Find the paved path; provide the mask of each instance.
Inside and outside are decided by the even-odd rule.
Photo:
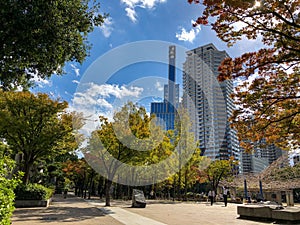
[[[35,225],[39,224],[64,225],[121,225],[123,224],[112,217],[106,215],[98,209],[84,201],[83,199],[72,196],[68,196],[65,200],[61,195],[55,195],[51,204],[48,208],[17,208],[13,214],[12,225]]]
[[[237,204],[229,204],[225,208],[223,203],[219,203],[212,205],[204,203],[165,203],[149,202],[145,210],[133,208],[126,209],[131,212],[137,213],[140,215],[151,218],[158,221],[171,225],[186,225],[184,224],[193,225],[249,225],[268,224],[272,223],[265,223],[238,219],[237,210]]]
[[[67,199],[63,199],[60,195],[56,195],[52,204],[47,208],[36,208],[24,209],[20,208],[15,210],[13,218],[13,225],[35,225],[39,224],[64,225],[132,225],[182,225],[186,224],[191,225],[229,225],[246,225],[273,224],[270,222],[258,222],[238,219],[237,210],[237,205],[233,204],[229,204],[225,208],[222,203],[218,203],[212,206],[206,203],[188,203],[160,201],[147,201],[147,207],[142,209],[136,208],[131,208],[131,202],[116,201],[112,201],[112,207],[104,207],[104,203],[99,200],[85,200],[69,195]]]
[[[108,208],[101,208],[101,209],[105,214],[109,215],[120,222],[126,225],[139,225],[143,224],[150,225],[166,225],[165,223],[159,222],[154,220],[147,217],[142,216],[136,213],[131,212],[127,210],[123,209],[119,207],[113,207],[113,208],[106,209]]]

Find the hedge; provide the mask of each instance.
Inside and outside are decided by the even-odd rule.
[[[26,184],[28,185],[21,184],[23,185],[19,185],[15,190],[16,200],[48,200],[53,194],[54,189],[48,188],[40,184]]]
[[[4,144],[0,141],[0,225],[10,225],[11,223],[11,217],[15,208],[14,207],[14,200],[15,198],[14,189],[20,181],[20,179],[21,173],[19,173],[14,176],[12,176],[12,172],[15,165],[15,161],[10,158],[11,151],[9,150],[8,146]]]
[[[14,201],[15,197],[14,193],[13,188],[14,185],[12,184],[14,181],[6,179],[2,177],[0,179],[0,225],[7,225],[11,224],[11,217],[15,208],[14,207]]]

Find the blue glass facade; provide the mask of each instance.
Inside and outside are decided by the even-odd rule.
[[[167,102],[154,102],[152,103],[151,104],[151,114],[155,114],[157,118],[157,124],[161,126],[164,130],[173,130],[174,128],[175,114],[176,110],[174,106],[173,106]]]
[[[169,56],[168,79],[168,85],[165,85],[164,92],[164,96],[165,98],[163,102],[155,102],[151,103],[151,114],[155,114],[157,118],[157,124],[161,126],[163,129],[168,130],[174,130],[176,107],[178,106],[179,94],[179,85],[175,83],[175,62],[176,50],[175,46],[170,46],[169,49]]]

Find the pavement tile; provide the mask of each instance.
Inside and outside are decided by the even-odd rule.
[[[17,208],[13,214],[12,223],[14,225],[32,225],[41,224],[62,225],[60,224],[69,225],[107,225],[105,224],[114,225],[120,225],[122,224],[110,216],[106,215],[94,206],[89,204],[82,199],[74,196],[69,196],[65,199],[60,195],[55,195],[51,204],[48,208]]]
[[[166,201],[148,200],[146,208],[131,208],[131,201],[120,201],[112,200],[112,207],[104,207],[104,201],[96,198],[88,201],[73,195],[69,196],[65,199],[60,195],[55,195],[51,204],[48,208],[19,208],[15,210],[12,220],[12,225],[34,225],[38,224],[65,225],[120,225],[161,225],[165,224],[172,225],[197,225],[201,224],[206,225],[247,225],[272,224],[272,222],[262,222],[238,219],[236,204],[229,204],[225,208],[223,203],[219,202],[212,206],[208,203],[204,202],[180,202]]]

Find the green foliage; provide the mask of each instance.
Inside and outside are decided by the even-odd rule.
[[[15,197],[14,193],[14,189],[17,185],[19,181],[20,180],[16,177],[10,178],[7,177],[11,176],[12,170],[14,166],[14,161],[9,158],[10,151],[9,150],[4,144],[0,142],[0,225],[7,225],[11,224],[10,219],[14,210],[14,201]]]
[[[13,189],[11,189],[11,184],[9,181],[9,180],[4,181],[2,177],[0,180],[1,181],[0,186],[0,224],[2,225],[6,225],[10,224],[10,219],[14,210],[14,201],[15,197]]]
[[[41,162],[41,160],[52,159],[56,156],[76,149],[77,147],[75,132],[72,125],[72,119],[74,115],[65,111],[68,105],[66,102],[62,102],[50,99],[47,94],[33,94],[29,92],[6,92],[0,91],[0,138],[4,138],[15,154],[21,153],[23,160],[19,166],[24,173],[23,182],[28,184],[29,178],[29,171],[33,165]]]
[[[115,113],[113,122],[109,122],[107,118],[100,117],[100,128],[93,133],[88,146],[87,151],[97,157],[103,159],[103,165],[101,165],[108,175],[113,177],[120,164],[120,162],[135,166],[136,165],[140,165],[156,163],[160,160],[165,158],[167,149],[163,133],[158,127],[151,123],[151,118],[147,115],[146,110],[142,107],[138,107],[132,103],[128,103],[118,112]],[[107,160],[107,151],[115,160]],[[158,141],[162,141],[162,144],[158,145]],[[136,149],[141,149],[144,151],[139,151]],[[98,143],[100,139],[101,144]]]
[[[104,22],[104,18],[99,12],[100,4],[95,1],[83,0],[59,0],[19,1],[12,1],[0,0],[0,47],[0,87],[8,89],[21,85],[26,86],[30,85],[29,80],[35,74],[41,78],[49,78],[53,73],[62,74],[65,62],[72,61],[83,62],[88,53],[90,46],[87,40],[88,33],[92,32],[95,26],[99,26]]]
[[[15,190],[16,200],[47,200],[53,195],[54,189],[50,188],[48,188],[40,184],[26,184],[28,185],[20,184]]]
[[[190,197],[194,197],[194,193],[192,192],[188,192],[187,191],[186,196],[190,198]]]
[[[151,175],[148,169],[145,173],[142,166],[155,164],[164,159],[171,153],[170,148],[169,139],[164,134],[162,130],[151,121],[152,117],[149,116],[144,108],[129,102],[123,106],[121,110],[115,113],[113,121],[109,122],[107,118],[100,116],[100,128],[93,132],[87,147],[85,157],[90,164],[99,172],[101,169],[101,174],[109,178],[110,181],[114,180],[116,173],[118,173],[127,178],[134,183],[138,183],[140,180],[151,177],[154,183],[158,182],[156,178],[158,173],[166,173],[165,168],[160,171],[151,171]],[[106,206],[110,205],[109,200],[109,190],[107,185],[106,187]],[[133,174],[137,171],[146,175],[144,176],[128,176],[128,174]],[[122,170],[118,169],[122,166],[122,163],[129,165],[125,168],[123,165]],[[106,184],[111,185],[109,181]]]
[[[234,167],[234,162],[231,158],[230,160],[218,160],[212,161],[208,167],[204,170],[206,174],[207,178],[210,183],[211,187],[216,191],[220,181],[233,175],[232,173],[233,165]]]
[[[199,165],[203,158],[200,155],[200,150],[198,147],[198,143],[195,141],[194,134],[190,129],[191,125],[190,119],[187,111],[184,108],[180,107],[177,109],[177,113],[175,121],[175,126],[174,131],[169,131],[168,134],[171,140],[173,152],[176,157],[174,159],[171,166],[174,168],[176,173],[172,176],[174,177],[168,181],[173,182],[174,190],[177,189],[177,194],[181,194],[182,190],[180,189],[184,188],[185,197],[187,194],[187,190],[197,181],[198,177],[198,173],[197,169]]]

